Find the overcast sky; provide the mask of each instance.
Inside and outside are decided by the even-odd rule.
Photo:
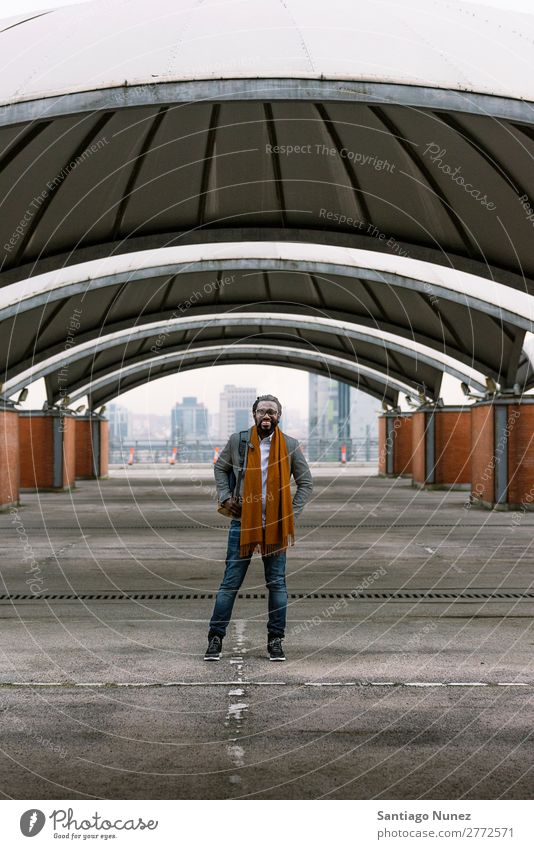
[[[59,0],[48,4],[41,1],[43,0],[0,0],[1,15],[5,17],[30,11],[54,8],[67,5],[73,5],[76,0]],[[476,0],[468,0],[477,5],[487,5],[508,10],[516,10],[526,12],[533,12],[533,4],[532,0],[488,0],[488,2],[481,3]],[[78,0],[78,2],[86,2],[89,0]],[[445,6],[447,0],[443,0]]]
[[[271,392],[278,395],[283,403],[290,407],[308,410],[308,374],[294,370],[268,366],[263,367],[249,366],[220,366],[215,368],[175,375],[147,385],[122,396],[120,401],[134,411],[143,412],[166,413],[173,404],[185,395],[195,395],[206,404],[212,412],[218,410],[219,393],[225,384],[232,383],[256,387],[260,393]],[[70,0],[59,0],[48,4],[38,0],[0,0],[0,16],[4,17],[75,4]],[[533,0],[490,0],[486,3],[477,5],[488,5],[506,10],[533,12]],[[443,388],[444,403],[458,403],[462,398],[457,381],[445,378]],[[31,389],[26,406],[40,406],[45,397],[42,380]]]

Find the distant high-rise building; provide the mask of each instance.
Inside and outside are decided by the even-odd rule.
[[[218,412],[214,413],[208,413],[208,435],[210,439],[214,439],[218,440],[220,435],[219,418],[219,413]]]
[[[350,411],[352,442],[352,460],[371,461],[377,459],[378,445],[378,415],[380,411],[380,402],[375,398],[351,386],[351,400]]]
[[[121,441],[129,437],[129,424],[130,414],[128,409],[120,405],[112,403],[107,407],[107,415],[109,422],[109,437],[110,441],[117,442]]]
[[[368,440],[376,437],[379,403],[365,393],[342,382],[312,373],[309,378],[309,455],[311,460],[340,460],[341,445],[347,446],[347,460],[354,454],[353,449],[363,440]]]
[[[219,414],[219,427],[221,440],[227,440],[232,433],[249,428],[252,424],[252,406],[257,396],[256,388],[231,385],[224,385],[224,390],[220,393]]]
[[[302,442],[303,439],[307,444],[308,432],[308,423],[305,415],[301,409],[294,408],[290,408],[283,406],[282,417],[280,423],[282,431],[297,438]]]
[[[380,412],[380,402],[375,398],[351,386],[350,406],[351,435],[353,439],[360,439],[368,437],[375,439],[378,434],[378,416]]]
[[[309,376],[309,435],[308,439],[310,460],[338,460],[338,420],[339,402],[338,381],[312,373]]]
[[[170,429],[169,416],[165,415],[149,413],[132,412],[129,417],[129,438],[153,440],[164,439],[168,440],[170,435]]]
[[[174,443],[186,442],[196,440],[208,440],[208,410],[202,402],[198,402],[195,396],[184,397],[182,401],[177,403],[171,411],[171,441]]]

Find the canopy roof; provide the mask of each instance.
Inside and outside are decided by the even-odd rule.
[[[357,81],[423,86],[534,100],[534,90],[531,70],[534,23],[530,15],[451,0],[410,0],[409,4],[389,0],[368,0],[364,4],[347,0],[229,0],[194,2],[190,0],[130,0],[113,3],[100,1],[12,17],[1,22],[2,56],[6,56],[0,86],[0,103],[34,99],[73,92],[111,88],[123,85],[151,85],[168,81],[285,78]]]
[[[93,377],[74,391],[70,398],[72,403],[83,397],[88,397],[90,407],[95,408],[132,389],[171,374],[202,368],[213,368],[219,365],[232,363],[262,365],[266,363],[317,373],[341,381],[393,406],[397,405],[399,392],[411,392],[410,386],[380,372],[357,363],[352,363],[347,359],[309,349],[291,347],[290,341],[285,337],[283,347],[279,344],[248,344],[239,343],[233,347],[227,345],[212,345],[165,354],[125,366],[100,377]]]
[[[534,297],[517,293],[512,299],[508,288],[499,284],[486,284],[484,301],[477,278],[460,280],[459,275],[421,263],[409,265],[420,278],[408,277],[400,273],[406,261],[385,256],[378,269],[373,266],[374,255],[333,247],[259,243],[169,248],[143,255],[102,260],[36,277],[20,292],[0,303],[0,321],[5,330],[0,353],[11,364],[6,370],[6,389],[13,391],[30,378],[52,373],[51,364],[60,372],[67,346],[71,360],[79,349],[90,351],[83,362],[69,366],[70,390],[79,385],[79,368],[98,372],[105,348],[120,343],[117,360],[145,359],[154,347],[198,344],[217,326],[215,341],[220,341],[222,327],[230,345],[255,333],[264,334],[266,327],[284,324],[307,346],[326,353],[336,351],[379,369],[437,398],[444,369],[466,381],[474,370],[503,382],[519,367],[524,330],[534,325]],[[56,401],[59,388],[50,377],[50,401]],[[369,339],[376,351],[363,355],[361,344]],[[433,360],[433,374],[423,372],[423,359]],[[145,339],[143,350],[134,342]],[[413,316],[419,314],[419,323],[414,327]]]
[[[428,348],[396,338],[390,334],[331,320],[283,314],[274,315],[245,312],[204,315],[197,319],[185,318],[147,324],[143,327],[129,327],[92,340],[80,342],[71,350],[66,367],[63,350],[53,355],[49,350],[38,366],[34,363],[7,383],[6,390],[11,394],[20,390],[28,382],[43,377],[47,379],[49,400],[56,403],[66,394],[71,395],[84,385],[88,374],[93,381],[105,375],[117,373],[132,364],[153,360],[154,356],[170,352],[186,354],[196,349],[224,345],[234,349],[234,362],[242,345],[262,343],[282,352],[299,349],[316,354],[319,365],[323,356],[333,357],[362,372],[361,383],[366,370],[371,369],[385,382],[391,377],[417,392],[423,392],[433,398],[438,397],[444,370],[481,388],[471,370],[459,370],[451,358],[435,357]],[[349,382],[354,384],[357,376],[353,373]]]
[[[366,4],[260,0],[202,3],[132,0],[115,4],[94,2],[5,21],[0,29],[3,65],[0,92],[0,366],[6,387],[19,386],[18,374],[38,374],[43,363],[63,349],[66,363],[79,345],[136,325],[163,320],[215,275],[234,274],[234,286],[205,293],[189,315],[259,310],[330,316],[432,347],[436,360],[455,359],[459,373],[473,368],[507,386],[532,384],[531,366],[521,351],[525,331],[533,329],[534,255],[529,200],[534,194],[534,84],[530,73],[533,17],[473,5],[415,0],[408,6],[375,0]],[[79,331],[65,351],[66,319],[74,308],[82,308]],[[422,382],[406,357],[406,373],[388,363],[385,373],[419,386]],[[165,253],[196,245],[189,261]],[[431,395],[439,391],[439,380],[423,382]],[[304,340],[312,341],[312,330],[300,328]]]

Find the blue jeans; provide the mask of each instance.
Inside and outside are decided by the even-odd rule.
[[[236,596],[245,577],[252,556],[239,557],[241,523],[239,519],[233,518],[230,523],[225,571],[223,579],[217,594],[209,631],[210,635],[217,635],[224,637],[230,620]],[[269,636],[284,637],[287,611],[287,592],[285,580],[286,550],[279,553],[263,556],[263,560],[266,586],[268,590],[268,621],[267,628]]]

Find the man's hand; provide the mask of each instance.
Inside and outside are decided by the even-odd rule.
[[[238,500],[233,496],[230,497],[223,502],[223,506],[227,508],[231,513],[231,514],[237,518],[241,517],[241,506]]]

